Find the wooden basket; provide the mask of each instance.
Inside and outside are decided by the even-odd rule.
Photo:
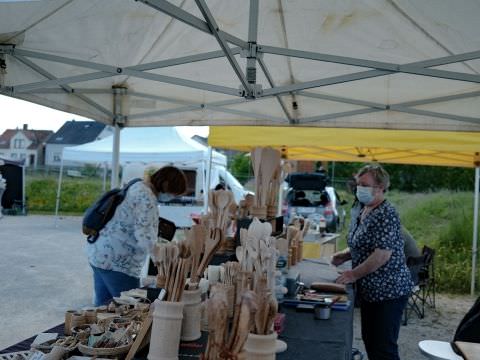
[[[95,348],[82,344],[78,344],[78,350],[83,354],[91,356],[112,356],[124,354],[128,352],[133,343],[134,342],[130,342],[129,344],[117,347],[111,348]]]

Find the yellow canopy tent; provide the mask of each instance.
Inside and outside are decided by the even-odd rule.
[[[356,162],[375,161],[382,163],[389,163],[446,166],[475,167],[480,165],[480,132],[423,131],[417,130],[400,130],[300,127],[247,127],[235,126],[231,127],[210,127],[209,144],[214,147],[233,149],[249,152],[252,148],[269,146],[279,149],[287,160],[318,160]]]
[[[210,127],[209,144],[214,147],[233,149],[244,151],[249,151],[256,147],[272,147],[281,151],[284,158],[292,160],[319,160],[357,162],[365,162],[376,161],[382,163],[411,164],[424,165],[467,167],[475,168],[474,227],[473,232],[471,294],[474,294],[477,255],[478,221],[480,170],[480,132],[468,132],[370,129],[339,128],[299,127],[250,127],[233,126],[229,127]]]

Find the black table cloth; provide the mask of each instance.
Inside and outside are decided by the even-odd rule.
[[[332,310],[330,320],[316,320],[312,312],[297,312],[294,307],[281,306],[281,312],[286,315],[285,329],[279,337],[287,343],[288,347],[287,351],[276,356],[278,360],[288,360],[318,359],[327,360],[351,360],[351,355],[353,332],[353,291],[349,288],[348,295],[351,305],[347,310]],[[336,269],[327,265],[304,261],[296,266],[294,270],[300,272],[302,281],[308,286],[312,281],[331,281],[337,276]],[[205,332],[199,341],[181,344],[180,353],[180,358],[190,358],[202,352],[206,341]],[[0,354],[5,353],[29,350],[35,336],[0,351]],[[63,324],[45,331],[63,334]]]

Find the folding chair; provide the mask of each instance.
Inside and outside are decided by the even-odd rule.
[[[423,295],[424,300],[431,308],[435,308],[436,305],[435,302],[436,285],[435,272],[434,260],[435,256],[435,250],[427,246],[423,246],[422,253],[425,257],[425,267],[423,283],[425,290],[424,297]]]
[[[403,325],[407,325],[409,314],[414,313],[421,319],[425,317],[425,303],[435,309],[435,284],[434,261],[435,250],[424,245],[421,256],[415,257],[409,257],[407,260],[407,265],[411,273],[414,283],[414,287],[405,308]]]

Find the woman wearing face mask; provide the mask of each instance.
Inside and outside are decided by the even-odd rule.
[[[404,246],[398,214],[394,207],[383,197],[389,185],[389,175],[380,165],[366,165],[356,175],[357,186],[356,195],[359,201],[364,205],[356,222],[351,228],[348,237],[349,248],[333,255],[332,265],[339,265],[348,260],[352,260],[352,270],[345,270],[336,281],[343,284],[356,283],[360,301],[362,332],[362,336],[369,359],[374,360],[384,359],[392,360],[399,359],[397,342],[402,314],[413,285],[408,268],[405,263]]]
[[[159,213],[157,203],[157,199],[160,195],[177,196],[185,193],[187,182],[184,173],[176,167],[165,166],[143,180],[135,183],[128,189],[125,199],[117,208],[112,218],[100,232],[97,241],[87,246],[88,259],[93,271],[95,298],[94,302],[96,306],[107,304],[115,297],[120,296],[120,292],[139,287],[141,272],[147,259],[147,255],[151,250],[158,238],[158,223]]]

